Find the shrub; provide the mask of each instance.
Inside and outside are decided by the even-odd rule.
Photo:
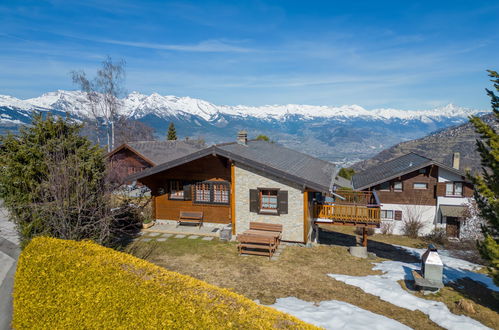
[[[290,328],[313,329],[314,327],[288,315],[268,307],[259,305],[248,299],[231,291],[214,286],[188,276],[172,272],[130,255],[106,248],[89,241],[80,242],[43,237],[37,237],[29,243],[20,256],[15,277],[13,327],[17,329],[34,328],[72,329],[115,328],[140,329],[176,328],[199,329],[232,328],[248,329],[255,328]]]
[[[404,235],[408,236],[412,238],[416,238],[419,237],[419,234],[424,225],[422,221],[418,219],[414,218],[409,218],[403,221],[403,223],[402,232],[403,230]]]
[[[392,222],[388,222],[384,221],[386,222],[382,222],[380,228],[382,234],[387,235],[391,235],[393,232],[394,227],[394,223]]]
[[[446,230],[443,228],[434,228],[430,234],[425,237],[426,240],[432,243],[443,245],[447,242],[447,237]]]

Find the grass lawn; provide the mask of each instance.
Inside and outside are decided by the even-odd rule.
[[[386,302],[357,288],[335,280],[326,275],[330,273],[363,276],[380,273],[372,270],[372,263],[387,260],[379,257],[371,259],[359,259],[351,256],[345,246],[329,245],[321,245],[309,248],[294,246],[287,246],[277,261],[269,261],[266,257],[250,256],[238,256],[236,243],[227,243],[216,240],[206,241],[199,239],[182,239],[171,238],[162,242],[153,241],[145,242],[137,241],[128,246],[127,252],[174,271],[192,276],[212,284],[230,289],[251,299],[257,299],[264,304],[273,304],[275,299],[293,296],[306,301],[318,302],[326,300],[338,300],[347,302],[369,311],[389,317],[416,329],[441,329],[421,312],[404,309]],[[464,296],[455,290],[442,290],[440,299],[446,303],[452,311],[458,314],[466,314],[493,328],[499,327],[499,315],[487,307],[480,306],[474,315],[458,310],[455,302]],[[379,243],[385,254],[381,253],[384,257],[391,257],[394,253],[387,243],[406,245],[416,247],[425,247],[426,243],[395,237],[383,237]],[[401,258],[414,263],[414,257],[409,254]],[[345,233],[338,233],[342,235],[349,235]]]
[[[373,241],[390,244],[401,245],[414,248],[427,248],[429,243],[420,238],[411,238],[406,236],[396,235],[391,235],[375,234],[368,237],[369,241]],[[321,225],[321,229],[322,228],[326,230],[331,230],[335,232],[353,236],[357,235],[354,233],[355,227],[349,226],[335,226]]]

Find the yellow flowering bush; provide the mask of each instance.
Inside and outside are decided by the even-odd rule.
[[[20,256],[15,277],[13,327],[17,329],[33,328],[40,329],[125,329],[179,328],[186,329],[216,329],[220,328],[257,329],[279,328],[310,329],[315,328],[291,316],[268,307],[259,305],[248,299],[231,291],[217,287],[191,277],[167,270],[127,254],[103,247],[90,241],[77,242],[43,237],[32,239]]]

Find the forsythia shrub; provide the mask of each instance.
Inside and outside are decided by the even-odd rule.
[[[107,329],[126,328],[130,329],[163,328],[201,329],[232,328],[252,329],[277,328],[312,329],[314,327],[286,314],[258,304],[240,295],[179,273],[172,272],[130,255],[106,248],[89,241],[80,242],[43,237],[33,239],[20,255],[15,279],[13,328],[18,329],[32,328],[41,329]]]

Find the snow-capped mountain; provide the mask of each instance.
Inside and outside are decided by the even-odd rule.
[[[121,113],[127,117],[141,121],[155,128],[158,136],[163,135],[170,121],[175,122],[179,136],[203,137],[209,143],[233,140],[238,129],[248,129],[250,136],[266,134],[274,140],[294,148],[306,148],[308,152],[323,158],[343,162],[348,162],[367,158],[389,146],[404,141],[424,136],[433,131],[465,122],[469,115],[480,115],[486,111],[463,108],[451,104],[435,109],[418,110],[378,109],[369,110],[357,105],[329,106],[300,105],[294,104],[283,105],[249,106],[239,105],[235,106],[217,105],[203,100],[188,97],[164,96],[154,93],[148,96],[134,91],[122,100]],[[92,117],[85,95],[81,92],[61,90],[44,94],[39,97],[23,100],[0,94],[0,130],[14,129],[21,124],[29,124],[32,114],[38,111],[50,111],[58,114],[69,113],[76,118],[83,119]]]

